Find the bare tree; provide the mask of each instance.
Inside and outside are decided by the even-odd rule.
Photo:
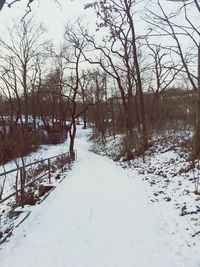
[[[183,65],[179,66],[179,61],[178,63],[174,62],[170,49],[162,47],[161,44],[150,44],[146,39],[147,46],[149,50],[149,61],[148,68],[150,71],[150,76],[151,78],[149,88],[151,93],[152,92],[153,93],[153,97],[151,107],[150,114],[149,118],[152,125],[157,125],[158,127],[161,123],[160,119],[163,120],[163,118],[161,118],[160,109],[160,97],[166,89],[168,89],[175,80],[179,72],[183,69]]]
[[[68,91],[67,92],[66,97],[69,101],[71,105],[70,110],[71,119],[70,126],[69,134],[70,136],[70,144],[69,148],[70,154],[73,158],[74,156],[74,144],[76,133],[76,118],[80,116],[84,111],[84,110],[78,114],[77,113],[77,99],[79,90],[81,74],[80,66],[82,62],[82,52],[85,47],[85,41],[77,35],[74,31],[73,26],[69,25],[67,25],[65,31],[65,48],[66,54],[64,57],[68,65],[68,71],[69,73],[68,78],[65,83]]]
[[[36,141],[36,136],[31,136],[28,131],[28,127],[29,118],[34,119],[34,126],[36,121],[35,96],[35,88],[40,83],[41,77],[40,69],[44,51],[43,51],[45,43],[39,40],[44,31],[43,27],[34,25],[33,21],[30,20],[25,23],[20,23],[20,25],[15,24],[12,30],[9,28],[9,36],[8,43],[1,39],[0,40],[0,46],[2,51],[1,55],[0,74],[0,89],[6,101],[7,108],[6,113],[4,111],[4,117],[6,121],[9,117],[9,131],[6,137],[2,143],[5,149],[5,156],[7,160],[24,154],[30,152]]]
[[[184,1],[180,0],[170,1],[172,6],[174,1],[174,11],[169,12],[164,8],[166,1],[157,0],[157,5],[159,9],[158,13],[148,9],[149,15],[146,20],[150,25],[151,31],[154,29],[157,35],[161,37],[164,36],[172,39],[173,43],[169,45],[174,54],[175,57],[179,58],[183,67],[182,69],[185,73],[191,85],[192,90],[196,91],[196,119],[194,139],[193,148],[193,157],[199,157],[200,153],[200,89],[199,76],[200,47],[200,43],[199,39],[200,35],[199,27],[197,18],[195,21],[195,13],[198,17],[200,10],[198,1]],[[185,43],[182,38],[185,40],[189,40],[192,45],[188,50],[185,47]],[[194,67],[194,62],[198,66],[195,71]],[[184,20],[177,20],[177,18],[184,18]]]
[[[2,79],[7,88],[9,96],[13,90],[18,100],[18,104],[20,104],[20,110],[23,114],[25,118],[24,124],[27,125],[28,121],[28,115],[29,109],[28,96],[32,88],[33,80],[36,79],[35,75],[37,75],[37,68],[34,68],[40,54],[44,52],[46,42],[39,42],[39,39],[44,32],[42,25],[36,26],[35,26],[32,19],[19,25],[14,25],[13,30],[9,29],[9,36],[10,38],[8,42],[6,42],[2,39],[0,39],[0,45],[4,52],[1,57],[2,61]],[[23,102],[21,97],[19,96],[23,96]],[[22,116],[21,119],[21,124],[22,122]]]
[[[96,96],[97,89],[95,85],[97,84],[94,81],[94,73],[95,73],[99,70],[84,70],[84,68],[81,72],[80,85],[80,90],[79,94],[80,98],[80,103],[82,107],[87,107],[88,103],[90,105],[93,103],[98,103]],[[83,128],[86,129],[87,127],[87,110],[85,110],[85,112],[83,114]]]
[[[139,47],[136,36],[134,18],[134,1],[130,0],[117,1],[113,0],[109,1],[99,1],[86,5],[86,9],[91,7],[95,9],[97,14],[98,20],[97,24],[98,26],[97,30],[101,30],[101,28],[106,28],[106,34],[101,44],[97,44],[94,38],[85,33],[85,37],[95,51],[99,51],[99,59],[93,60],[89,57],[86,59],[93,64],[99,64],[103,70],[109,74],[115,80],[121,95],[122,100],[125,111],[127,124],[127,133],[132,135],[134,124],[133,119],[133,106],[135,106],[135,111],[137,114],[138,121],[137,126],[141,135],[140,141],[141,151],[145,151],[148,145],[148,141],[147,134],[145,114],[144,108],[143,89],[139,59]],[[134,89],[135,90],[137,101],[133,102]]]

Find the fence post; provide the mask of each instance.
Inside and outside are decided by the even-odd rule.
[[[61,155],[61,172],[63,173],[64,172],[64,168],[62,167],[64,167],[63,162],[63,157]]]
[[[61,170],[63,174],[64,171],[64,155],[61,155],[61,161],[62,167]]]
[[[21,199],[21,207],[24,208],[24,191],[25,177],[25,171],[23,167],[21,167],[20,170],[20,185]]]
[[[48,174],[49,184],[51,184],[51,172],[50,159],[48,159]]]
[[[18,187],[20,172],[19,174],[20,169],[18,169],[16,175],[15,184],[16,198],[16,202],[19,200]]]

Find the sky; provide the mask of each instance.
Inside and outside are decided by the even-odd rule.
[[[78,17],[84,16],[85,23],[89,25],[89,28],[95,28],[96,15],[95,15],[93,10],[91,9],[84,10],[84,4],[93,1],[91,0],[58,0],[60,1],[52,0],[34,0],[31,5],[32,9],[32,14],[27,16],[33,15],[38,22],[43,22],[48,29],[49,34],[52,40],[57,43],[61,42],[63,36],[64,30],[64,26],[67,22],[71,22],[76,21]],[[7,26],[12,23],[12,19],[20,21],[26,12],[26,5],[29,0],[21,0],[13,4],[12,8],[9,8],[5,5],[3,9],[0,13],[0,36],[5,38],[5,34]],[[166,11],[173,11],[179,4],[172,3],[168,4],[167,0],[160,0]],[[141,4],[145,3],[145,7],[151,9],[155,12],[158,12],[155,8],[154,1],[144,0]],[[145,32],[144,30],[145,26],[141,21],[140,16],[143,14],[139,14],[139,17],[137,28],[137,32],[141,34]],[[184,20],[183,16],[178,18],[179,23]],[[7,0],[8,3],[12,2],[12,0]],[[198,15],[194,12],[193,16]],[[140,1],[137,2],[140,3]]]
[[[49,35],[55,42],[61,42],[64,31],[64,26],[67,22],[71,22],[75,21],[80,17],[84,17],[85,22],[90,24],[95,22],[95,16],[93,10],[84,10],[84,4],[88,2],[87,0],[59,0],[60,5],[53,0],[34,0],[31,5],[32,9],[32,14],[38,22],[43,22],[48,29]],[[12,24],[12,20],[20,21],[26,12],[26,6],[27,0],[22,0],[18,3],[17,1],[10,9],[6,5],[0,13],[0,36],[1,38],[5,36],[6,29],[8,25]],[[11,2],[10,0],[6,2]]]
[[[87,26],[88,25],[90,30],[94,30],[96,26],[96,16],[93,10],[91,9],[84,10],[84,4],[93,1],[91,0],[58,0],[60,1],[52,0],[34,0],[31,5],[32,11],[27,17],[33,15],[36,20],[43,23],[48,29],[49,35],[55,42],[59,42],[62,38],[64,30],[64,25],[68,22],[74,22],[80,17],[84,17],[84,20]],[[5,37],[6,28],[14,22],[11,21],[15,20],[19,22],[26,12],[27,8],[26,7],[28,0],[21,0],[15,3],[11,8],[7,8],[6,4],[0,13],[0,37]],[[139,32],[143,31],[144,26],[141,22],[137,26]],[[10,3],[14,0],[7,0],[8,3]],[[144,0],[144,2],[149,2],[149,0]]]
[[[96,14],[95,16],[93,9],[85,10],[83,5],[93,0],[59,0],[59,4],[54,0],[34,0],[31,5],[32,9],[32,13],[27,16],[33,15],[37,22],[42,22],[48,29],[48,39],[53,40],[54,44],[58,46],[63,43],[63,37],[65,24],[68,22],[74,23],[79,17],[84,17],[85,24],[93,31],[95,28]],[[10,9],[5,5],[3,9],[0,13],[0,38],[6,39],[6,29],[8,25],[12,26],[13,19],[19,22],[26,12],[26,5],[28,0],[23,0],[16,2]],[[146,32],[145,29],[146,25],[141,21],[141,17],[142,13],[137,13],[138,19],[136,20],[137,24],[136,30],[136,34],[140,34],[142,35]],[[158,43],[162,42],[163,46],[170,45],[175,45],[174,41],[167,37],[155,37],[150,41]],[[179,4],[170,2],[170,4],[165,0],[160,0],[160,1],[167,12],[174,11]],[[151,9],[157,13],[154,3],[155,1],[144,0],[144,2],[137,1],[142,5],[146,2],[145,7]],[[181,44],[187,48],[192,46],[191,38],[186,38],[181,36]],[[190,12],[190,17],[192,13],[194,24],[199,26],[199,16],[198,12],[194,10],[194,12]],[[177,18],[178,24],[183,24],[185,20],[183,15]],[[8,3],[13,1],[11,0],[7,0]],[[196,61],[194,65],[195,70],[196,68]],[[196,50],[193,51],[196,53]]]

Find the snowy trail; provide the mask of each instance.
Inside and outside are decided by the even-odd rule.
[[[178,232],[178,225],[173,212],[167,214],[167,206],[161,206],[159,210],[150,203],[146,196],[147,189],[133,171],[126,171],[108,159],[88,151],[89,147],[84,137],[80,135],[76,144],[78,151],[78,159],[69,175],[70,179],[65,179],[50,195],[46,201],[35,207],[26,221],[15,230],[10,242],[4,245],[0,251],[0,267],[108,267],[156,267],[162,266],[183,267],[200,266],[200,259],[198,259],[198,249],[189,247],[183,234]],[[172,236],[173,230],[176,234]]]

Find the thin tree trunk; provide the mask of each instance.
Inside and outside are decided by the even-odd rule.
[[[75,158],[74,145],[75,138],[76,134],[76,124],[75,119],[73,119],[69,133],[70,135],[70,143],[69,148],[70,156],[73,160]]]
[[[135,29],[133,20],[132,16],[130,12],[130,8],[128,4],[127,0],[125,0],[126,9],[127,15],[129,22],[131,30],[132,35],[132,39],[133,57],[136,74],[137,80],[137,84],[136,84],[138,92],[138,98],[140,106],[139,115],[140,115],[141,129],[142,138],[141,147],[142,151],[144,151],[147,149],[148,145],[147,131],[146,126],[146,122],[144,105],[143,92],[142,87],[142,83],[140,70],[140,66],[139,66],[137,50],[136,43]]]
[[[86,114],[86,110],[83,115],[83,121],[84,125],[83,128],[86,129],[87,127],[87,123]]]
[[[197,92],[196,109],[196,120],[195,131],[193,143],[193,158],[200,157],[200,44],[199,42],[198,51],[198,79]]]

